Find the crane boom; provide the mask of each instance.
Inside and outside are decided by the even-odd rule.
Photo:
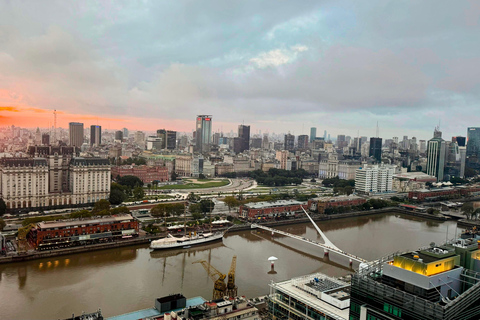
[[[207,272],[211,280],[214,282],[213,299],[218,299],[222,298],[226,295],[227,291],[227,286],[225,282],[226,275],[222,273],[212,266],[211,264],[204,260],[199,260],[192,263],[198,263],[202,264],[202,265]]]

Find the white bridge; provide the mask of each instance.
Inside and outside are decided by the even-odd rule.
[[[350,265],[354,261],[361,263],[368,262],[362,258],[341,250],[330,241],[318,226],[308,214],[302,206],[303,210],[318,232],[324,241],[324,243],[322,243],[315,241],[296,235],[257,224],[252,224],[250,228],[257,228],[272,232],[272,234],[275,233],[283,235],[301,241],[323,248],[326,256],[331,252],[332,252],[350,259]]]

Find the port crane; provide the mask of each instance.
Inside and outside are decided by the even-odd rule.
[[[213,299],[220,299],[226,296],[230,296],[235,297],[237,293],[237,287],[235,283],[236,255],[232,259],[231,267],[228,273],[228,285],[225,281],[227,275],[222,273],[205,260],[199,260],[192,263],[200,263],[204,268],[207,272],[210,278],[214,283],[213,295]]]
[[[236,297],[237,295],[237,289],[238,289],[235,283],[236,260],[238,258],[235,256],[233,256],[231,264],[231,266],[228,273],[227,288],[227,295],[230,297]]]

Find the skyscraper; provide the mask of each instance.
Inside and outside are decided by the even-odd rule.
[[[316,134],[317,128],[315,127],[311,127],[310,132],[310,138],[309,142],[311,143],[315,140],[316,136]]]
[[[337,146],[338,148],[342,148],[346,146],[346,139],[345,135],[337,135]]]
[[[456,136],[452,137],[452,142],[457,142],[458,146],[461,147],[465,147],[466,145],[466,137],[460,136]]]
[[[298,148],[301,149],[307,149],[308,147],[308,135],[299,135],[298,138]]]
[[[166,147],[168,150],[172,150],[176,149],[177,141],[177,133],[176,131],[168,130],[166,132]]]
[[[93,146],[93,145],[97,146],[101,144],[101,126],[95,125],[91,125],[90,141],[90,145]]]
[[[84,123],[70,122],[69,125],[69,144],[70,146],[81,147],[83,143],[84,139]]]
[[[437,181],[443,181],[444,177],[445,157],[446,148],[445,141],[441,137],[441,132],[436,128],[434,132],[434,137],[428,141],[427,148],[427,168],[426,173],[433,176],[437,177]]]
[[[289,133],[285,135],[284,140],[284,150],[293,151],[295,146],[294,144],[295,140],[295,136]]]
[[[122,142],[123,140],[123,131],[119,130],[115,132],[115,140]]]
[[[238,136],[241,140],[240,147],[238,152],[242,152],[246,150],[249,150],[250,132],[250,126],[243,125],[239,125],[238,128]]]
[[[208,152],[210,150],[210,146],[212,142],[212,119],[211,115],[198,115],[196,119],[195,146],[195,150],[200,153]]]
[[[369,156],[375,158],[377,162],[381,163],[382,151],[382,138],[375,137],[371,137],[370,139],[370,143]]]
[[[157,132],[157,138],[161,138],[160,149],[165,149],[166,147],[167,135],[167,131],[164,129],[158,129]]]
[[[480,127],[469,127],[467,130],[467,148],[466,153],[467,157],[473,156],[474,155],[478,156],[479,155],[480,147]]]

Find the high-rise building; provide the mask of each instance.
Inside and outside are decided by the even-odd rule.
[[[466,145],[466,137],[460,136],[456,136],[452,137],[452,142],[457,142],[458,146],[461,147],[465,147]]]
[[[473,156],[477,156],[479,155],[480,147],[480,127],[469,127],[467,130],[467,157]]]
[[[50,135],[48,133],[44,133],[43,135],[42,133],[42,145],[46,146],[50,145]]]
[[[433,242],[427,247],[414,251],[393,254],[365,264],[352,276],[350,292],[350,311],[349,316],[343,318],[352,320],[369,319],[396,319],[455,320],[460,319],[471,320],[480,319],[480,275],[477,262],[478,246],[476,236],[464,234],[461,239],[457,239],[444,245],[437,245]]]
[[[298,148],[301,149],[307,149],[308,147],[308,135],[299,135],[298,138]]]
[[[161,143],[160,145],[161,145],[160,149],[164,149],[166,148],[167,132],[165,129],[158,129],[157,131],[157,135],[155,136],[160,139]]]
[[[177,132],[172,130],[167,130],[166,135],[166,149],[171,150],[172,150],[176,149],[177,141]]]
[[[84,141],[84,123],[70,122],[69,125],[69,144],[70,146],[81,147]]]
[[[426,174],[437,177],[437,181],[443,181],[444,177],[445,158],[446,148],[445,141],[441,137],[441,132],[436,128],[434,132],[434,137],[428,141],[427,148],[427,167]]]
[[[210,150],[210,146],[212,143],[212,119],[211,115],[198,115],[196,119],[195,146],[195,150],[200,153],[209,152]]]
[[[337,135],[337,146],[338,148],[342,148],[346,146],[346,139],[345,135]]]
[[[419,140],[419,152],[423,154],[424,153],[426,152],[427,146],[426,148],[427,144],[426,146],[426,140]]]
[[[120,142],[123,141],[123,131],[119,130],[115,132],[115,140],[120,141]]]
[[[381,163],[382,153],[382,138],[375,137],[371,137],[370,139],[369,156],[375,158],[377,162]]]
[[[317,128],[315,127],[311,127],[310,132],[310,138],[309,142],[311,143],[315,140],[316,136],[316,134]]]
[[[93,146],[93,145],[97,146],[101,144],[101,126],[95,125],[91,125],[90,141],[90,145]]]
[[[285,135],[284,140],[284,150],[293,151],[295,148],[295,136],[289,133]]]
[[[123,128],[122,130],[123,136],[125,139],[128,139],[129,134],[129,130],[127,128]]]
[[[145,133],[141,131],[136,131],[135,134],[134,139],[136,144],[144,147],[145,143]]]
[[[395,166],[389,165],[366,165],[366,166],[356,169],[355,178],[355,188],[356,192],[365,194],[391,192],[392,191],[393,181],[393,175],[395,171]]]
[[[241,146],[239,150],[237,153],[240,152],[242,152],[246,150],[249,150],[250,134],[250,126],[243,125],[239,125],[238,128],[238,136],[241,140]]]

